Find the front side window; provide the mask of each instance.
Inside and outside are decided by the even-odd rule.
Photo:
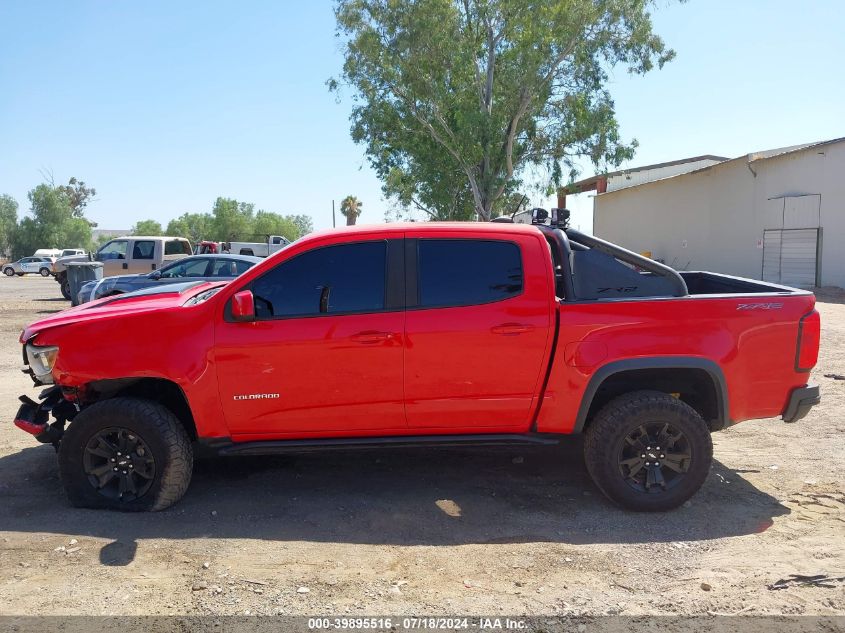
[[[276,266],[254,282],[252,288],[255,300],[256,317],[263,318],[291,317],[379,311],[385,308],[386,268],[387,242],[382,240],[323,247],[303,253]]]
[[[110,242],[109,242],[99,249],[97,256],[97,259],[101,261],[113,259],[125,259],[127,250],[128,243],[127,240],[115,240]]]
[[[180,262],[169,266],[161,270],[161,278],[199,277],[205,276],[208,262],[206,258]]]
[[[521,294],[523,286],[523,274],[520,250],[515,243],[503,241],[455,239],[420,239],[418,243],[418,277],[419,307],[445,307],[484,304],[502,300]]]

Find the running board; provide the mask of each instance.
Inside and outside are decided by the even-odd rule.
[[[271,440],[234,443],[227,439],[217,439],[205,442],[203,448],[222,456],[253,455],[271,455],[283,453],[299,453],[337,449],[374,449],[388,447],[404,448],[425,446],[440,447],[539,445],[557,445],[561,436],[553,434],[491,434],[489,435],[451,435],[327,438],[291,440]]]

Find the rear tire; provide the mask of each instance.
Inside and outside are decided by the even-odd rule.
[[[665,393],[654,391],[637,391],[617,397],[602,408],[587,429],[585,441],[585,459],[587,468],[593,480],[606,496],[622,507],[637,511],[664,511],[678,507],[695,494],[706,480],[712,463],[712,442],[707,424],[697,412],[684,402]]]
[[[60,443],[58,455],[61,481],[71,503],[78,507],[111,509],[125,511],[158,511],[173,505],[183,496],[190,482],[193,462],[191,442],[183,426],[172,412],[155,401],[121,397],[95,403],[77,415],[65,433]]]
[[[45,268],[40,268],[39,272],[42,277],[49,277],[51,273],[49,269]]]
[[[14,269],[10,267],[3,268],[3,272],[6,276],[10,277],[15,275]]]

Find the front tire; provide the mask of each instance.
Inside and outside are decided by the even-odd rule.
[[[3,272],[6,276],[10,277],[15,275],[14,269],[11,267],[8,267],[4,268]]]
[[[607,497],[624,508],[639,511],[666,511],[680,506],[699,490],[708,475],[712,461],[712,442],[707,424],[697,412],[684,402],[665,393],[654,391],[637,391],[617,397],[601,409],[586,431],[585,446],[585,461],[592,479]]]
[[[125,511],[158,511],[173,505],[183,496],[190,482],[193,460],[190,440],[182,424],[170,410],[151,400],[120,397],[95,403],[78,414],[66,431],[59,446],[59,462],[60,478],[70,501],[76,507],[101,508]]]
[[[66,274],[60,279],[60,290],[63,296],[67,300],[72,300],[72,296],[71,291],[69,280]]]

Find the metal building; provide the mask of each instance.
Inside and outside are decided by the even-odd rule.
[[[569,191],[594,191],[593,234],[638,252],[646,252],[677,269],[714,271],[802,287],[829,285],[845,287],[845,137],[827,141],[749,154],[730,160],[709,156],[641,168],[627,173],[640,174],[632,184],[623,171],[587,179],[570,187]],[[672,168],[691,167],[683,173],[665,175],[667,165]]]

